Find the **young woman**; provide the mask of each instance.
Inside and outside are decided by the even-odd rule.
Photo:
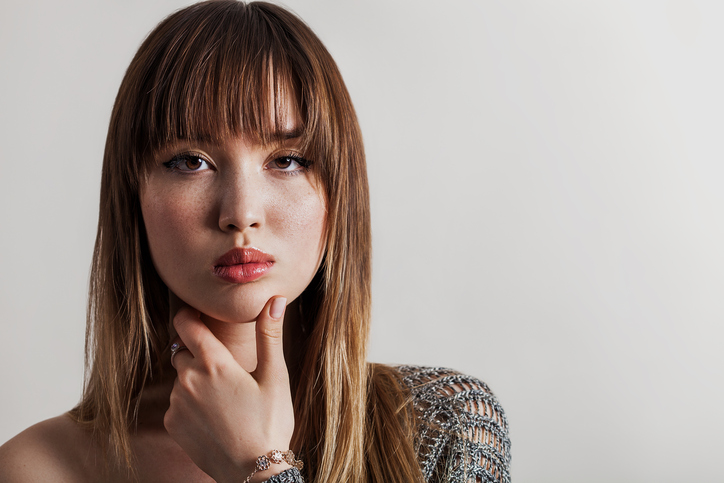
[[[365,362],[370,310],[370,228],[367,181],[363,145],[353,106],[334,61],[316,36],[299,18],[272,4],[213,1],[194,5],[169,16],[148,36],[128,68],[114,105],[104,156],[99,223],[91,277],[87,345],[89,372],[82,401],[69,413],[27,429],[0,449],[2,481],[217,481],[418,482],[509,481],[510,445],[504,413],[485,383],[447,369],[385,366]]]

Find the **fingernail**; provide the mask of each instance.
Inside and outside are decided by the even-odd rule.
[[[270,309],[270,316],[275,319],[281,318],[284,312],[286,305],[286,298],[282,297],[278,297],[273,300]]]

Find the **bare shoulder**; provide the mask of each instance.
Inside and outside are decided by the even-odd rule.
[[[87,481],[89,462],[94,461],[95,457],[90,434],[82,428],[67,415],[62,415],[39,423],[23,431],[0,447],[0,481],[10,483],[33,482],[42,481],[51,483]]]

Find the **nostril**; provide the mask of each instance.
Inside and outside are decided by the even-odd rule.
[[[241,227],[240,224],[236,223],[228,223],[224,225],[224,224],[221,225],[222,229],[226,230],[227,231],[241,231],[245,228],[258,228],[262,225],[258,222],[254,222],[248,225],[244,225],[244,227]]]
[[[242,231],[249,228],[254,228],[258,229],[262,227],[264,223],[263,209],[258,206],[258,204],[249,199],[235,199],[238,197],[228,197],[221,204],[218,214],[218,226],[225,231]]]

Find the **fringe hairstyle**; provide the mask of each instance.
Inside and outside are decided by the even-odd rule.
[[[169,347],[167,290],[151,263],[140,209],[139,188],[154,153],[178,139],[219,140],[242,134],[266,144],[280,130],[285,100],[295,101],[302,121],[303,153],[312,159],[327,200],[327,238],[325,259],[311,284],[300,297],[306,331],[301,369],[292,379],[296,426],[292,441],[293,450],[303,453],[310,481],[401,482],[423,481],[413,444],[415,426],[410,399],[393,367],[366,364],[366,353],[370,316],[371,252],[368,189],[362,138],[354,109],[341,76],[329,53],[307,25],[283,8],[262,2],[245,3],[222,0],[196,4],[172,14],[158,25],[144,41],[125,74],[113,108],[104,154],[99,221],[90,280],[86,350],[87,373],[83,399],[70,415],[108,440],[107,448],[118,463],[134,470],[129,437],[145,382],[159,375]]]

